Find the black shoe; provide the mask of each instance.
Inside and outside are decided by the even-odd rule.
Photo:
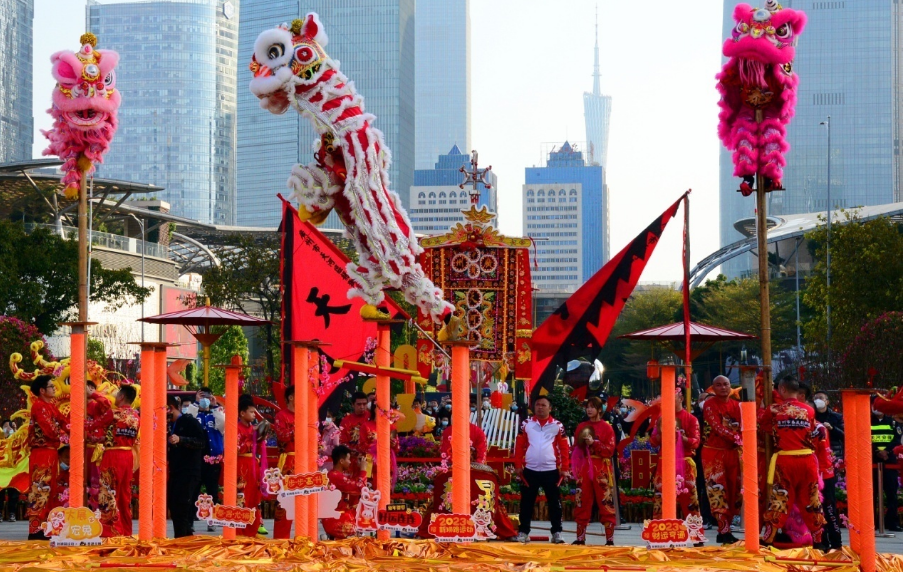
[[[885,529],[887,531],[896,532],[900,532],[902,531],[902,527],[896,524],[890,526],[886,526]]]
[[[585,545],[587,541],[583,540],[576,540],[572,542],[572,545]]]
[[[731,533],[730,532],[725,535],[726,541],[726,543],[730,543],[731,544],[736,543],[741,541]]]
[[[702,542],[701,542],[694,543],[693,547],[703,547],[705,544]]]
[[[819,543],[814,543],[813,546],[814,549],[817,549],[825,553],[829,551],[829,546],[825,543],[821,542]]]
[[[612,540],[607,540],[606,545],[607,546],[614,546],[614,541]]]

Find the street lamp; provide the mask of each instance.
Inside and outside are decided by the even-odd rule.
[[[143,290],[145,286],[145,250],[146,246],[145,227],[144,221],[139,218],[133,213],[129,213],[129,216],[135,220],[140,225],[142,239],[141,250],[141,286]],[[145,342],[145,336],[144,309],[145,301],[142,299],[141,306],[141,316],[142,320],[141,327],[141,342]]]
[[[819,125],[825,125],[827,129],[827,234],[826,257],[826,272],[827,276],[826,305],[827,332],[826,336],[827,352],[827,368],[831,368],[831,306],[830,302],[831,270],[830,271],[831,257],[830,249],[831,243],[832,217],[831,190],[831,126],[830,121],[831,117],[827,115],[827,119]]]

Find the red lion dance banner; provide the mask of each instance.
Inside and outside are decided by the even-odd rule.
[[[424,250],[419,259],[426,276],[442,290],[444,299],[454,307],[453,313],[464,321],[465,338],[474,344],[471,354],[473,360],[500,362],[519,379],[530,379],[530,339],[532,332],[532,297],[529,252],[531,240],[522,238],[509,238],[498,233],[489,223],[495,217],[484,208],[479,211],[472,207],[465,214],[466,224],[459,223],[446,234],[422,239],[421,244]],[[433,342],[421,334],[418,344],[418,368],[422,376],[428,377],[438,357]],[[435,340],[441,326],[433,321],[430,315],[422,311],[417,315],[421,328]]]

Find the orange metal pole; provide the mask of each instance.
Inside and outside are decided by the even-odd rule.
[[[662,443],[660,459],[661,469],[662,519],[676,519],[676,449],[675,388],[676,366],[662,366],[661,387]]]
[[[759,491],[757,461],[757,426],[756,403],[751,401],[745,401],[740,404],[742,428],[742,480],[745,539],[745,547],[749,552],[759,552],[759,534],[760,530],[759,513]]]
[[[856,428],[854,437],[856,441],[855,447],[858,451],[860,466],[858,472],[860,511],[860,547],[861,571],[866,572],[875,572],[876,568],[875,526],[873,518],[874,508],[874,492],[872,474],[871,412],[870,395],[866,392],[855,395],[855,416]],[[884,518],[883,514],[878,518]]]
[[[309,406],[309,392],[305,389],[310,385],[309,372],[309,351],[307,347],[300,345],[295,345],[292,349],[294,354],[293,365],[293,378],[296,409],[295,418],[295,451],[294,470],[296,474],[306,472],[306,449],[308,441],[308,427],[306,421],[306,413]],[[295,533],[296,537],[310,538],[309,522],[307,518],[308,504],[308,496],[300,495],[294,498],[295,512]]]
[[[851,524],[848,528],[850,545],[854,552],[859,555],[861,551],[862,511],[861,491],[859,485],[859,474],[864,460],[856,440],[857,426],[856,419],[857,411],[856,392],[842,390],[842,404],[845,427],[847,428],[845,435],[845,465],[848,499],[848,519]],[[871,464],[871,453],[869,458],[865,459],[865,463]],[[873,520],[870,514],[869,520]]]
[[[469,407],[470,379],[469,347],[465,344],[455,344],[451,346],[452,360],[452,471],[453,494],[452,503],[454,513],[467,515],[471,514],[470,491],[471,487],[470,468],[470,448]]]
[[[86,406],[85,392],[86,388],[86,337],[84,325],[73,325],[70,339],[71,345],[70,376],[70,470],[69,474],[70,494],[69,506],[74,507],[84,507],[85,477],[85,435],[84,430]]]
[[[307,456],[306,472],[313,472],[317,470],[317,462],[319,438],[318,423],[318,399],[314,389],[315,383],[319,385],[320,366],[319,353],[316,349],[309,349],[309,360],[313,362],[318,376],[316,382],[309,381],[305,388],[308,395],[307,422],[308,432],[308,438],[305,449]],[[319,536],[318,521],[318,494],[308,496],[308,530],[312,541],[317,541]]]
[[[153,463],[154,471],[154,495],[153,532],[155,538],[167,538],[167,423],[166,364],[166,348],[158,345],[154,354],[155,364],[155,379],[152,387],[155,394],[155,426],[153,439],[154,443],[154,459]]]
[[[378,414],[376,418],[377,434],[377,488],[380,492],[379,508],[384,510],[390,501],[391,492],[390,465],[390,421],[383,412],[388,412],[390,408],[390,379],[388,375],[378,375],[376,377],[376,405],[378,409]],[[377,323],[378,343],[375,355],[375,362],[378,367],[389,367],[391,363],[390,342],[390,325],[383,323]],[[388,530],[378,530],[377,537],[381,540],[388,540],[390,535]]]
[[[153,507],[154,499],[153,495],[154,433],[154,409],[156,400],[153,388],[155,380],[155,350],[152,344],[141,344],[141,379],[140,434],[140,465],[138,494],[139,498],[139,540],[145,541],[153,539]]]
[[[231,365],[225,367],[225,392],[226,396],[224,456],[224,487],[223,504],[227,506],[237,506],[237,479],[238,423],[239,373],[241,369],[242,361],[241,356],[235,355],[231,361]],[[223,539],[235,539],[236,531],[232,528],[223,528]]]

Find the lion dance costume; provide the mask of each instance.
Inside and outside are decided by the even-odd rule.
[[[797,39],[805,27],[806,17],[802,11],[784,8],[774,0],[767,0],[765,8],[759,9],[742,2],[736,6],[732,15],[737,24],[723,46],[723,55],[729,58],[717,76],[717,88],[721,96],[718,132],[721,142],[733,153],[734,175],[744,179],[739,189],[745,197],[753,192],[754,177],[759,174],[765,177],[765,190],[782,189],[781,182],[786,161],[784,155],[789,149],[785,127],[794,115],[798,77],[792,69]]]
[[[291,27],[280,26],[263,32],[256,40],[250,68],[254,75],[249,88],[260,100],[261,107],[275,114],[282,114],[290,105],[310,119],[321,136],[315,144],[315,162],[293,167],[288,186],[303,206],[301,214],[315,223],[321,223],[334,207],[360,255],[358,264],[350,263],[346,270],[359,286],[348,292],[375,306],[384,299],[383,288],[389,286],[399,289],[408,301],[436,320],[449,316],[452,306],[442,299],[442,293],[424,274],[416,257],[422,252],[397,194],[389,188],[388,168],[391,158],[381,132],[372,126],[375,116],[365,112],[363,99],[346,76],[339,71],[339,64],[324,52],[328,39],[316,13],[309,13],[304,20],[293,20]]]
[[[62,169],[65,174],[62,180],[65,184],[64,195],[70,199],[77,199],[83,174],[94,173],[94,163],[101,163],[108,149],[117,128],[117,112],[121,102],[120,93],[115,88],[116,83],[114,70],[120,56],[112,50],[96,50],[97,39],[92,33],[85,33],[80,39],[82,46],[78,52],[60,51],[51,55],[52,73],[58,83],[52,97],[52,106],[49,112],[54,119],[52,130],[41,132],[49,139],[50,145],[42,154],[59,156],[64,162]],[[90,163],[83,164],[84,159]]]

